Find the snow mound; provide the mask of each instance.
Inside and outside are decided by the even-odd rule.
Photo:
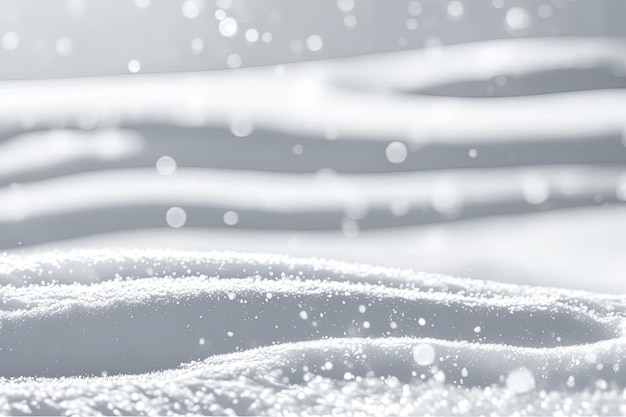
[[[109,250],[40,253],[30,256],[5,255],[0,260],[0,357],[3,395],[0,405],[1,413],[148,413],[279,414],[287,412],[327,413],[376,409],[385,414],[460,414],[486,412],[539,414],[550,411],[619,413],[626,381],[624,363],[626,298],[576,291],[502,284],[358,264],[257,254],[160,250]]]

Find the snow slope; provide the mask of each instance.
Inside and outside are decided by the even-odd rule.
[[[305,231],[297,230],[262,230],[184,228],[171,230],[155,229],[103,233],[92,237],[80,237],[53,244],[47,243],[24,249],[18,253],[33,253],[41,250],[114,247],[121,244],[137,248],[168,248],[282,253],[300,257],[312,256],[395,267],[401,267],[518,284],[555,286],[565,288],[617,294],[626,292],[626,283],[623,279],[624,264],[623,249],[626,244],[626,214],[621,207],[566,209],[523,215],[503,215],[456,222],[430,223],[419,225],[354,231],[347,229],[348,235],[342,230]],[[244,222],[247,218],[242,214],[239,221]],[[164,209],[157,213],[162,217]]]
[[[540,284],[607,292],[623,292],[622,273],[626,265],[620,249],[624,244],[623,202],[626,198],[624,127],[624,39],[603,37],[555,38],[543,39],[510,39],[264,68],[208,73],[152,74],[82,79],[13,81],[0,83],[0,205],[0,247],[13,252],[36,245],[40,249],[130,245],[274,252],[416,268],[443,273],[510,282]],[[185,218],[181,231],[168,230],[167,213],[173,206],[183,210]],[[154,164],[164,156],[174,159],[173,172],[159,173]],[[225,214],[238,216],[225,224]]]
[[[0,82],[0,248],[0,414],[300,414],[351,413],[469,415],[480,414],[626,414],[625,320],[626,174],[624,39],[611,38],[512,39],[325,61],[232,71]]]
[[[483,412],[539,414],[561,410],[568,413],[623,412],[622,403],[626,298],[619,296],[509,285],[364,265],[280,256],[162,250],[101,250],[47,253],[28,257],[4,256],[0,265],[2,296],[1,376],[23,378],[2,380],[2,412],[7,413],[95,413],[165,414],[169,412],[262,414],[369,410],[368,403],[386,414],[450,414]],[[501,401],[490,399],[501,393]],[[435,396],[441,401],[426,400]]]

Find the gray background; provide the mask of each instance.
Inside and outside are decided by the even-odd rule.
[[[347,12],[341,11],[336,0],[305,1],[301,0],[194,0],[201,12],[193,19],[186,18],[182,12],[184,1],[152,0],[147,8],[139,8],[133,0],[96,1],[92,0],[4,0],[0,5],[0,37],[7,32],[15,32],[19,37],[19,47],[8,51],[0,46],[0,79],[37,78],[121,74],[128,73],[128,62],[134,59],[141,61],[141,72],[185,71],[227,68],[227,57],[234,53],[240,55],[243,67],[422,47],[426,44],[450,44],[516,36],[597,35],[626,36],[626,2],[615,0],[574,1],[570,0],[481,0],[463,1],[464,13],[460,19],[450,18],[446,12],[449,1],[422,0],[416,29],[408,29],[407,22],[411,17],[408,0],[356,0],[353,9]],[[513,7],[523,7],[529,14],[529,24],[526,29],[515,33],[507,30],[505,22],[506,12]],[[215,10],[231,3],[225,14],[238,21],[238,33],[232,37],[223,37],[219,31]],[[261,34],[269,31],[272,35],[271,42],[246,42],[245,31],[253,27]],[[56,41],[62,38],[68,38],[74,47],[71,56],[61,56],[56,49]],[[318,51],[308,50],[304,41],[314,33],[324,40],[323,48]],[[193,39],[201,39],[205,45],[201,53],[193,53],[191,46]],[[552,12],[550,17],[540,17],[538,10],[543,5],[550,5]],[[344,24],[345,15],[354,15],[357,25],[351,29]],[[301,52],[297,46],[304,44]]]

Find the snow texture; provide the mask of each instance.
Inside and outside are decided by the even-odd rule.
[[[0,414],[322,414],[459,415],[626,414],[625,322],[626,172],[624,39],[597,37],[511,39],[287,65],[205,73],[134,74],[126,77],[0,81],[0,247],[6,251],[0,257]]]
[[[163,250],[101,250],[45,253],[27,257],[4,255],[0,265],[1,294],[2,298],[0,352],[3,381],[2,413],[156,413],[251,413],[255,414],[352,412],[377,410],[387,414],[471,414],[484,412],[541,414],[560,410],[567,413],[623,412],[625,326],[626,298],[575,291],[511,285],[356,264],[282,256]]]

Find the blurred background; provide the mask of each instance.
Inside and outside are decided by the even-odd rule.
[[[626,291],[626,209],[626,25],[626,3],[619,1],[522,1],[240,0],[128,1],[52,0],[44,2],[8,0],[0,4],[0,250],[14,253],[73,248],[114,247],[155,247],[283,253],[412,268],[481,279],[612,292]]]
[[[137,72],[190,71],[264,65],[392,51],[514,37],[561,36],[625,36],[626,3],[618,0],[488,0],[482,1],[396,0],[389,2],[378,0],[175,0],[114,0],[103,2],[88,0],[52,0],[42,3],[35,0],[5,0],[1,5],[0,28],[2,39],[0,75],[3,79],[17,79],[119,74]]]

